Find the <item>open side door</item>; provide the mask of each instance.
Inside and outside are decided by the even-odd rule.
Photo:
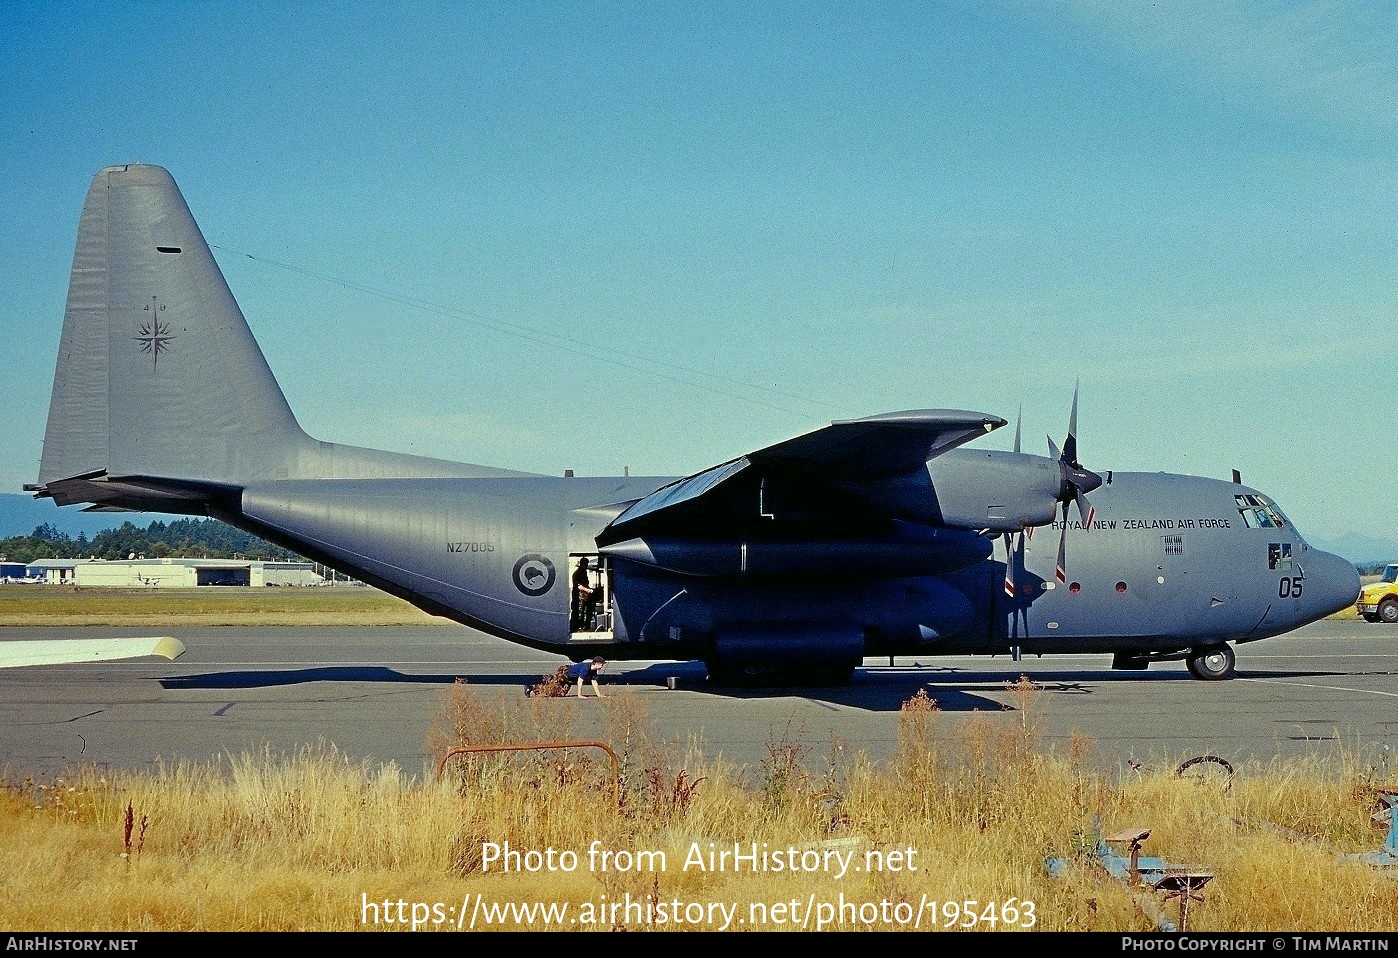
[[[611,559],[597,552],[569,553],[568,566],[570,601],[569,611],[570,629],[570,644],[609,643],[614,640],[614,608],[611,584]]]

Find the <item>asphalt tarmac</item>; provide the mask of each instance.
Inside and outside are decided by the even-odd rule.
[[[1310,757],[1385,766],[1386,778],[1398,773],[1398,627],[1328,619],[1283,636],[1237,647],[1237,678],[1224,682],[1195,681],[1182,663],[1156,664],[1144,672],[1114,672],[1106,655],[1062,655],[1011,661],[1008,656],[866,660],[849,687],[748,689],[710,686],[701,663],[612,663],[603,677],[604,701],[572,697],[526,701],[525,690],[565,662],[561,657],[524,649],[464,627],[263,628],[0,628],[0,641],[168,634],[181,639],[188,651],[178,658],[0,669],[0,778],[6,781],[63,777],[78,767],[152,771],[185,763],[223,765],[246,753],[294,756],[300,749],[333,747],[349,760],[372,767],[392,762],[411,776],[435,776],[441,755],[427,744],[453,683],[461,678],[493,703],[567,710],[573,738],[605,737],[621,708],[642,716],[679,762],[688,754],[757,773],[775,752],[796,750],[816,773],[861,752],[884,762],[897,749],[900,705],[924,689],[939,707],[936,736],[950,748],[969,735],[968,722],[1016,723],[1031,719],[1043,734],[1043,747],[1064,750],[1085,737],[1093,764],[1109,770],[1180,763],[1198,755],[1215,755],[1237,766]],[[1039,688],[1026,699],[1010,687],[1023,675]]]

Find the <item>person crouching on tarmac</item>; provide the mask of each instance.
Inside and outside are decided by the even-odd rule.
[[[590,679],[596,698],[603,698],[598,683],[598,676],[606,666],[606,661],[601,655],[589,660],[573,664],[567,671],[569,678],[575,678],[577,682],[577,694],[578,698],[584,698],[584,679]]]

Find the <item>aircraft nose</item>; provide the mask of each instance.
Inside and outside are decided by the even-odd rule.
[[[1357,599],[1360,588],[1360,580],[1356,567],[1349,561],[1337,555],[1312,549],[1305,559],[1305,594],[1316,618],[1327,616],[1354,604]]]

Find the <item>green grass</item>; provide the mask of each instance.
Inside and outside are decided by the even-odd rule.
[[[0,626],[137,626],[178,624],[187,626],[406,625],[451,625],[450,620],[429,615],[403,601],[372,588],[348,586],[326,587],[225,587],[138,589],[81,588],[68,586],[0,585]]]

